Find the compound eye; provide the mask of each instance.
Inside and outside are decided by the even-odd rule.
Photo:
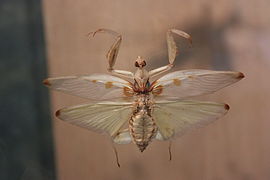
[[[135,67],[139,67],[139,64],[136,60],[135,65]]]
[[[142,67],[143,65],[143,67],[146,66],[146,61],[143,61]]]

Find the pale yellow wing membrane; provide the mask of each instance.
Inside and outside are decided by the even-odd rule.
[[[170,97],[173,99],[181,99],[189,97],[212,93],[220,89],[230,85],[240,80],[244,77],[243,73],[239,72],[225,71],[221,71],[199,70],[195,69],[193,70],[185,70],[173,72],[165,75],[153,83],[153,94],[157,97]]]
[[[60,119],[64,121],[96,132],[103,133],[103,132],[108,134],[111,136],[115,136],[123,125],[128,121],[131,115],[132,111],[132,105],[129,103],[120,103],[104,102],[104,103],[80,105],[66,108],[64,108],[56,112],[56,116]]]
[[[177,102],[157,102],[154,107],[153,112],[153,117],[155,120],[158,127],[159,132],[156,138],[160,140],[166,140],[183,135],[185,133],[189,130],[192,129],[205,126],[221,117],[221,116],[225,115],[229,108],[227,104],[211,102],[191,101],[179,101]]]
[[[133,91],[129,82],[123,79],[114,76],[103,74],[92,74],[94,75],[82,76],[72,76],[53,78],[49,78],[43,81],[44,84],[53,89],[59,91],[65,92],[65,93],[89,99],[94,101],[107,100],[119,99],[126,100],[133,96]]]

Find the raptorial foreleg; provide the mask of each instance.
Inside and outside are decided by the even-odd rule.
[[[112,30],[108,29],[104,29],[102,28],[88,34],[89,35],[93,35],[94,37],[96,33],[107,33],[112,35],[116,38],[114,42],[110,48],[106,55],[106,57],[108,60],[109,64],[108,71],[115,75],[128,78],[132,78],[134,77],[132,72],[121,70],[116,70],[113,68],[115,64],[116,60],[120,47],[122,39],[122,35]]]
[[[174,65],[173,64],[175,59],[178,52],[178,50],[174,39],[172,33],[176,34],[188,40],[189,43],[192,44],[192,40],[190,35],[180,30],[174,29],[169,29],[167,32],[167,40],[168,52],[169,64],[165,66],[163,66],[159,68],[152,70],[149,73],[150,77],[153,77],[165,72],[169,71]]]
[[[179,53],[179,51],[177,47],[174,39],[172,33],[176,34],[186,39],[187,39],[191,46],[192,42],[192,40],[191,36],[183,31],[175,29],[169,29],[167,32],[167,39],[168,53],[169,63],[172,64],[173,64],[176,57],[177,53]]]

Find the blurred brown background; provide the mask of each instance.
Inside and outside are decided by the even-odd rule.
[[[239,180],[270,179],[270,153],[269,109],[270,87],[268,78],[270,67],[270,55],[269,51],[270,37],[270,0],[217,0],[192,0],[188,1],[174,0],[169,1],[155,0],[117,0],[113,1],[105,0],[98,1],[84,0],[76,1],[68,0],[43,1],[43,6],[50,77],[80,74],[89,74],[97,72],[106,72],[107,62],[104,56],[114,39],[107,35],[98,34],[95,38],[88,40],[85,35],[89,32],[101,28],[109,28],[119,32],[123,35],[123,41],[116,64],[118,69],[134,70],[133,64],[136,57],[140,55],[147,59],[149,69],[155,68],[168,63],[165,34],[168,29],[173,27],[183,30],[192,35],[194,43],[191,50],[181,38],[176,39],[181,52],[176,61],[177,67],[173,70],[193,68],[197,68],[221,70],[234,70],[243,72],[246,76],[242,81],[203,99],[229,103],[231,107],[230,111],[226,116],[210,126],[190,133],[174,141],[172,150],[173,154],[173,160],[168,162],[168,143],[154,142],[142,155],[134,144],[117,146],[122,167],[118,168],[109,138],[65,123],[55,118],[53,122],[54,128],[57,174],[59,180],[105,180],[109,179],[116,180],[140,180],[183,179],[195,180],[202,179],[219,180],[232,179]],[[87,102],[87,100],[74,97],[53,91],[51,94],[53,111],[63,107]]]

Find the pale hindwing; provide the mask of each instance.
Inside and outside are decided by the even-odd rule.
[[[61,91],[69,94],[89,99],[94,101],[107,100],[119,99],[124,100],[129,100],[132,96],[133,91],[131,87],[129,82],[123,79],[114,76],[103,74],[92,74],[94,75],[82,76],[73,76],[54,78],[49,78],[44,81],[44,84],[55,90]]]
[[[212,93],[222,88],[241,80],[244,76],[241,72],[223,71],[198,70],[195,69],[193,70],[186,70],[173,72],[165,75],[156,81],[153,86],[153,91],[152,91],[156,98],[161,97],[169,97],[172,99],[181,99],[189,97]]]
[[[156,138],[160,140],[167,140],[173,137],[177,137],[183,135],[187,131],[194,128],[201,127],[205,126],[222,116],[228,111],[229,107],[227,104],[211,102],[193,101],[179,101],[177,102],[157,102],[154,107],[153,112],[153,117],[158,127],[159,132]]]
[[[106,102],[108,103],[88,104],[75,106],[62,109],[56,112],[56,116],[60,119],[69,123],[101,133],[105,132],[112,136],[116,135],[120,129],[129,119],[131,115],[132,111],[132,105],[129,103],[112,103]]]

